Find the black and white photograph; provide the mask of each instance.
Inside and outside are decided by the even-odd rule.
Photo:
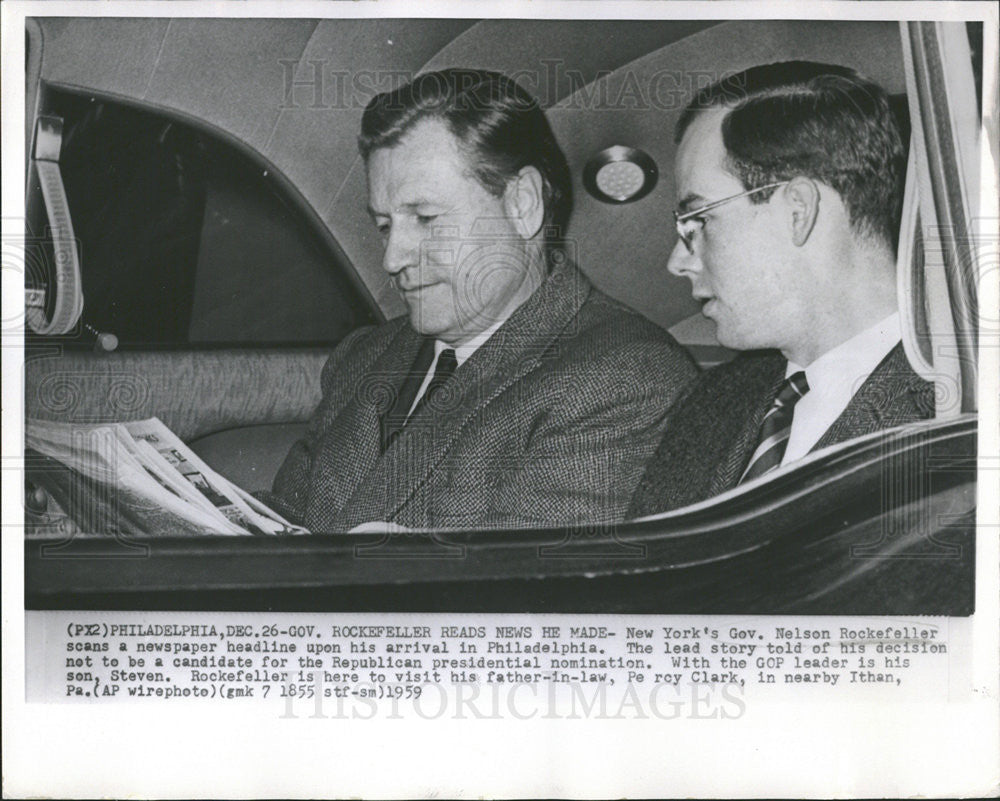
[[[479,699],[503,689],[509,727],[522,699],[560,685],[574,703],[590,682],[657,712],[668,691],[693,732],[703,691],[714,726],[729,718],[762,726],[767,704],[798,703],[815,681],[818,697],[856,717],[933,700],[946,717],[962,704],[985,727],[968,760],[1000,743],[996,713],[997,453],[997,18],[987,3],[818,4],[568,3],[410,8],[388,3],[109,3],[4,3],[4,174],[4,217],[4,533],[5,619],[25,620],[14,693],[28,716],[42,704],[122,713],[179,700],[213,728],[215,707],[266,708],[274,723],[407,705],[417,733],[430,697]],[[634,782],[578,783],[555,756],[551,774],[481,785],[382,778],[368,791],[352,781],[208,780],[210,796],[527,797],[774,795],[851,797],[912,790],[900,756],[880,772],[842,751],[804,778],[744,787],[643,766]],[[930,797],[998,788],[996,759],[987,764],[919,786]],[[130,772],[113,791],[179,797],[195,785],[146,783]],[[791,736],[775,719],[766,746]],[[84,798],[112,790],[76,784]]]

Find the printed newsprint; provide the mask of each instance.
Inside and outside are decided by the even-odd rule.
[[[18,2],[3,2],[3,753],[5,797],[959,797],[1000,795],[998,288],[997,8],[991,3],[510,3]],[[753,82],[792,80],[806,104]],[[759,103],[791,103],[761,117]]]

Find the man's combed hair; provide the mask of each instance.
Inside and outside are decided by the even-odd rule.
[[[484,188],[499,198],[510,180],[525,166],[534,166],[542,176],[546,226],[562,233],[571,211],[572,199],[569,166],[536,99],[509,77],[496,72],[472,69],[447,69],[418,75],[411,83],[374,97],[364,110],[358,143],[361,155],[366,161],[374,150],[395,146],[415,124],[426,119],[440,119],[460,142],[475,176]]]
[[[748,189],[804,175],[832,187],[846,204],[853,229],[894,245],[897,236],[905,170],[905,151],[885,90],[849,68],[812,62],[794,61],[754,67],[728,77],[701,90],[684,110],[677,124],[676,141],[680,141],[691,122],[701,111],[711,108],[729,109],[722,124],[723,141],[728,154],[728,168]],[[750,197],[753,203],[765,202],[773,192],[766,191]]]

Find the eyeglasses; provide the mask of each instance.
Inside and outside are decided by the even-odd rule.
[[[706,221],[702,215],[706,212],[734,200],[745,197],[767,190],[783,186],[790,182],[784,181],[761,186],[717,201],[712,202],[692,211],[681,214],[676,209],[673,213],[678,236],[684,243],[689,253],[693,254],[693,236],[704,227]]]

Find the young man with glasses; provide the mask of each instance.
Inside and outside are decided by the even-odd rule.
[[[666,267],[675,275],[687,277],[705,316],[715,322],[719,343],[747,353],[705,374],[696,388],[672,411],[665,435],[632,500],[631,518],[690,504],[757,478],[816,449],[882,429],[933,416],[933,387],[913,372],[902,349],[895,276],[895,247],[906,157],[885,91],[848,68],[805,62],[790,62],[750,68],[700,91],[680,116],[676,132],[677,242]]]

